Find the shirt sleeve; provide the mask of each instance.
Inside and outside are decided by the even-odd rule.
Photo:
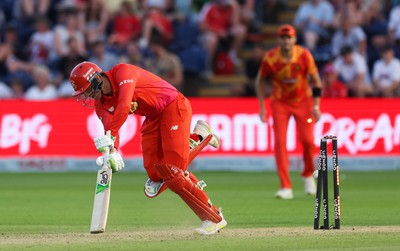
[[[400,18],[398,8],[393,8],[395,9],[392,9],[389,16],[388,29],[391,30],[395,30],[397,25],[399,24],[399,20]]]
[[[400,81],[400,61],[396,61],[394,62],[395,68],[397,70],[392,71],[393,77],[393,81],[398,82]]]
[[[355,63],[357,74],[366,74],[367,72],[367,65],[365,59],[360,55],[353,53],[353,56]]]
[[[366,35],[364,31],[359,27],[356,27],[354,31],[356,37],[359,43],[360,42],[366,40]]]
[[[272,70],[269,63],[267,59],[267,53],[264,57],[259,70],[259,74],[261,78],[265,78],[269,76],[272,72]]]
[[[116,137],[115,146],[117,149],[119,141],[119,136],[118,132],[128,117],[137,81],[137,74],[131,70],[127,67],[122,67],[117,70],[114,74],[116,82],[119,85],[118,104],[115,109],[114,114],[111,121],[106,130],[111,130],[111,135]]]

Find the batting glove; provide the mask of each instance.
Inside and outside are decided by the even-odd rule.
[[[118,153],[112,153],[107,156],[101,156],[96,159],[96,164],[101,167],[103,165],[104,161],[105,160],[106,160],[107,166],[112,169],[113,173],[117,172],[123,169],[125,166],[124,162],[121,155]]]
[[[105,152],[107,148],[112,149],[114,146],[114,141],[113,137],[110,137],[106,135],[101,135],[103,136],[96,137],[94,140],[95,145],[99,153],[100,152]]]
[[[113,173],[117,172],[121,170],[125,167],[125,164],[123,160],[121,155],[118,153],[112,153],[107,156],[105,156],[105,159],[109,167],[112,169]]]

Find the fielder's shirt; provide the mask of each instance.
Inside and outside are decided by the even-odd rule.
[[[311,96],[311,88],[309,87],[308,76],[317,73],[318,70],[314,60],[310,52],[305,48],[298,45],[294,45],[291,59],[288,61],[282,56],[280,47],[276,47],[266,52],[263,59],[260,69],[260,76],[263,78],[270,77],[272,81],[273,86],[271,100],[277,100],[289,102],[299,102]]]

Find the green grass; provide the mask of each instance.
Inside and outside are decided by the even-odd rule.
[[[313,230],[314,197],[303,194],[303,184],[298,172],[290,173],[294,184],[295,199],[288,201],[275,199],[273,195],[279,187],[277,175],[273,172],[195,172],[199,179],[204,179],[209,186],[205,189],[216,206],[222,206],[224,215],[229,225],[218,234],[206,237],[193,234],[193,229],[201,223],[188,207],[174,194],[168,191],[154,199],[147,199],[143,193],[145,174],[134,172],[119,173],[113,176],[113,182],[107,232],[99,235],[88,234],[93,202],[95,179],[95,173],[24,173],[18,174],[0,173],[1,182],[0,203],[0,250],[97,250],[107,248],[118,250],[296,250],[400,250],[400,208],[399,171],[385,172],[342,172],[340,186],[342,222],[342,230],[318,231]],[[330,200],[330,216],[333,223],[332,199]]]

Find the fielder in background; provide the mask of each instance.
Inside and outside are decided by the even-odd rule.
[[[272,83],[271,108],[275,138],[274,150],[277,169],[280,180],[280,189],[276,194],[276,198],[287,199],[293,199],[293,194],[289,171],[289,160],[286,142],[287,136],[288,123],[291,116],[294,117],[298,131],[300,141],[303,147],[304,168],[301,174],[304,179],[306,193],[312,195],[316,194],[316,186],[312,175],[314,170],[314,158],[315,150],[313,132],[314,123],[320,118],[320,110],[321,82],[315,62],[310,52],[306,49],[296,44],[296,31],[292,26],[287,24],[279,27],[278,32],[278,46],[266,52],[260,67],[256,80],[256,91],[259,102],[259,115],[262,122],[266,122],[267,113],[264,101],[265,95],[266,83]],[[310,79],[313,87],[311,89],[308,78]]]
[[[145,185],[145,194],[150,198],[154,198],[168,187],[172,191],[179,195],[184,201],[202,221],[201,226],[195,230],[201,234],[214,234],[227,225],[220,209],[213,205],[204,190],[205,183],[200,181],[191,173],[187,171],[189,163],[199,151],[196,151],[198,141],[207,138],[210,145],[218,148],[220,143],[217,136],[213,134],[208,124],[203,121],[199,121],[194,128],[195,135],[190,133],[190,127],[192,116],[192,108],[187,98],[169,83],[154,74],[136,66],[128,64],[118,64],[105,73],[96,65],[90,62],[81,62],[71,71],[70,81],[74,91],[73,95],[86,106],[93,104],[97,115],[102,122],[105,130],[111,130],[111,139],[105,135],[95,138],[95,145],[99,152],[103,152],[109,146],[112,150],[107,160],[114,172],[124,169],[124,163],[117,150],[119,145],[119,130],[130,114],[136,114],[145,117],[141,130],[144,167],[149,177]]]

